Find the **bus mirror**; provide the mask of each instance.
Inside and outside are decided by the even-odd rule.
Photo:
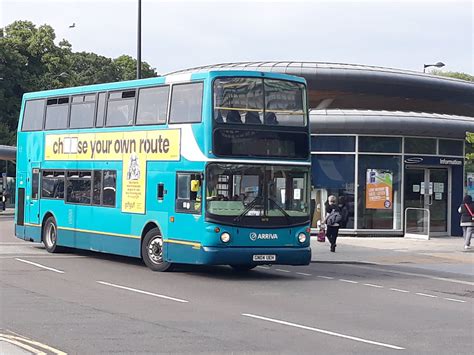
[[[191,192],[198,192],[199,190],[200,185],[200,181],[198,180],[191,180],[190,189]]]

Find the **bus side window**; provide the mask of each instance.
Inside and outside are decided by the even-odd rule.
[[[114,170],[104,170],[103,173],[103,203],[101,203],[105,206],[108,206],[115,207],[116,197],[116,171]]]
[[[32,187],[31,198],[35,200],[39,199],[38,198],[39,186],[39,169],[35,168],[34,168],[32,172]]]
[[[177,173],[176,200],[176,211],[179,212],[199,214],[201,213],[201,173]]]

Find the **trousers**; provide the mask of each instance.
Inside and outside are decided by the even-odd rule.
[[[474,227],[468,226],[463,226],[463,235],[465,243],[465,246],[470,246],[471,238]]]
[[[332,246],[336,245],[337,235],[338,237],[339,226],[327,226],[327,228],[326,235],[331,245]]]

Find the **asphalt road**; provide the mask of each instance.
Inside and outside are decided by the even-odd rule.
[[[465,275],[421,270],[408,272],[356,262],[338,263],[314,263],[305,267],[260,267],[246,274],[240,274],[227,267],[181,267],[171,273],[155,273],[147,269],[140,260],[80,251],[50,255],[40,245],[21,241],[13,237],[13,217],[0,217],[0,346],[0,353],[28,353],[26,346],[49,353],[70,353],[85,354],[108,353],[138,354],[143,353],[216,353],[347,354],[390,353],[401,352],[409,354],[471,354],[474,349],[474,281]]]

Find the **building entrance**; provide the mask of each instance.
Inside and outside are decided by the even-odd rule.
[[[430,212],[430,235],[433,236],[449,235],[448,230],[448,201],[450,201],[449,176],[449,170],[446,168],[439,168],[407,167],[405,171],[405,208],[411,207],[428,209]],[[407,221],[407,228],[413,228],[417,222],[415,219]]]

